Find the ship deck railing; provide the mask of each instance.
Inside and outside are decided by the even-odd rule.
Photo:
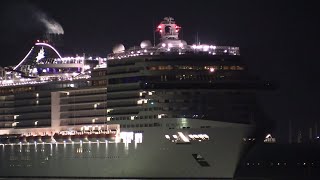
[[[240,55],[240,51],[239,47],[225,46],[202,45],[201,45],[185,45],[187,46],[177,47],[168,48],[166,47],[158,47],[140,48],[136,48],[127,50],[119,53],[115,53],[109,54],[107,58],[108,60],[113,59],[119,59],[132,57],[149,55],[147,56],[160,55],[174,55],[193,54],[206,53],[210,55]]]

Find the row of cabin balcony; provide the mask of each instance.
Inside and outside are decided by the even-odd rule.
[[[63,91],[61,92],[60,97],[62,99],[73,97],[86,97],[94,95],[105,95],[107,91],[106,92],[106,88],[102,88],[98,89],[89,89],[77,91],[65,91],[67,92]]]
[[[91,110],[89,111],[96,110],[101,110],[106,109],[106,101],[102,101],[104,102],[94,103],[77,104],[69,104],[67,107],[66,105],[60,106],[60,112],[78,111],[82,111]]]
[[[60,111],[60,116],[61,118],[65,118],[67,116],[73,116],[75,117],[88,115],[92,116],[96,115],[100,115],[107,114],[107,112],[105,108],[103,109],[87,110],[74,110],[64,111]]]
[[[85,125],[102,124],[107,124],[107,118],[101,117],[84,117],[86,118],[70,119],[62,119],[60,123],[60,126],[68,126]]]
[[[11,112],[11,115],[15,114],[24,115],[29,115],[41,113],[51,113],[51,107],[49,106],[46,107],[48,108],[36,109],[32,109],[20,111],[17,109],[15,109],[15,110]]]
[[[51,119],[45,118],[40,119],[24,120],[23,121],[19,120],[20,121],[14,120],[12,121],[0,122],[0,128],[17,128],[32,127],[37,127],[50,126],[51,124]]]
[[[63,119],[68,119],[83,118],[90,118],[101,117],[105,117],[106,115],[106,113],[100,113],[96,114],[86,114],[78,115],[80,114],[74,115],[76,114],[61,115],[60,118]]]
[[[106,96],[99,96],[101,95],[93,97],[87,98],[72,98],[64,99],[60,99],[60,103],[61,105],[68,104],[86,103],[101,102],[107,101],[106,100]]]
[[[248,78],[240,74],[236,75],[233,73],[226,73],[220,74],[222,73],[210,74],[195,74],[188,73],[184,74],[176,74],[172,75],[172,74],[163,75],[163,74],[148,76],[137,76],[121,77],[117,78],[113,77],[109,77],[109,86],[118,84],[119,85],[135,83],[148,82],[174,82],[176,83],[182,81],[197,82],[208,83],[216,81],[227,80],[236,80],[240,82],[242,82],[242,80],[247,80]]]
[[[92,97],[101,97],[106,96],[106,90],[105,92],[95,93],[79,94],[70,94],[70,92],[64,92],[60,95],[60,99],[63,100],[74,99],[78,99]],[[63,94],[65,95],[62,95]]]

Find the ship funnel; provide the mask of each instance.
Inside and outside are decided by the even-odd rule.
[[[63,45],[63,34],[46,33],[45,33],[42,38],[42,42],[44,42],[51,45],[55,47],[62,47]]]

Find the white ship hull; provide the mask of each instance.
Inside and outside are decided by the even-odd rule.
[[[247,145],[243,142],[243,138],[250,136],[254,128],[249,125],[219,122],[204,120],[189,119],[193,126],[197,124],[204,124],[208,128],[170,129],[164,126],[158,127],[151,127],[122,129],[121,131],[142,132],[143,136],[142,143],[137,143],[133,141],[130,143],[98,142],[84,143],[78,143],[38,144],[4,145],[0,146],[1,157],[0,166],[0,177],[42,177],[77,178],[233,178],[238,162]],[[177,143],[165,138],[165,135],[170,135],[177,134],[179,131],[186,135],[191,134],[205,134],[209,136],[209,140],[200,141],[190,139],[190,143],[184,142]]]

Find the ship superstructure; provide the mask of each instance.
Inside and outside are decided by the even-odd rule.
[[[2,68],[2,74],[0,84],[1,107],[0,127],[4,134],[23,132],[34,135],[40,133],[38,129],[46,128],[50,129],[54,123],[53,117],[56,113],[56,109],[62,112],[66,110],[72,111],[81,110],[77,107],[65,107],[65,106],[77,103],[81,97],[81,89],[89,89],[95,87],[99,87],[96,83],[100,80],[91,76],[94,67],[101,67],[103,69],[102,63],[103,59],[99,58],[94,59],[91,57],[78,56],[74,57],[62,57],[56,49],[49,44],[37,42],[27,55],[17,66]],[[101,97],[97,98],[92,97],[82,101],[87,102],[101,100],[102,104],[106,102]],[[62,113],[61,118],[62,125],[67,124],[65,117],[72,118],[70,114]],[[59,100],[59,108],[52,105]],[[48,134],[48,131],[42,131],[43,134]],[[101,92],[105,97],[105,90]],[[99,94],[98,90],[94,93]],[[49,132],[55,132],[51,130]],[[101,87],[106,88],[100,85]]]
[[[38,44],[40,48],[39,53],[31,60],[26,58],[14,68],[4,70],[0,98],[0,139],[1,167],[0,177],[51,177],[76,178],[232,178],[239,160],[248,145],[247,140],[249,136],[254,142],[254,133],[259,113],[256,100],[256,91],[269,88],[270,84],[250,76],[245,65],[240,59],[240,52],[238,47],[221,46],[204,44],[189,45],[184,41],[179,39],[180,28],[171,17],[167,17],[157,27],[160,37],[160,43],[153,47],[150,41],[142,41],[139,47],[132,47],[127,50],[120,43],[106,59],[102,58],[92,59],[83,57],[65,58],[56,53],[57,57],[50,60],[43,57],[44,47],[49,47],[49,44]]]

